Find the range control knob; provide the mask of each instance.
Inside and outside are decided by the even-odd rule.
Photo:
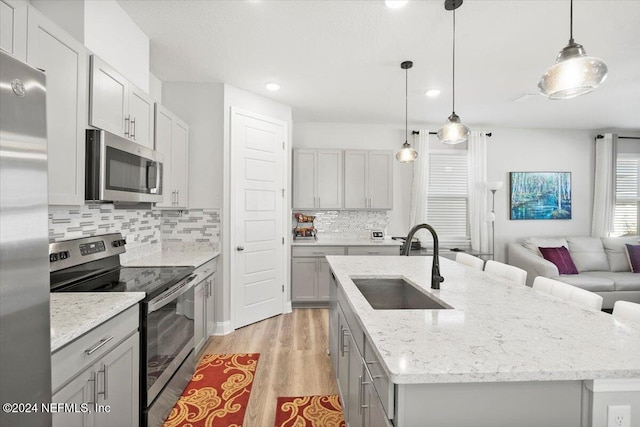
[[[54,262],[58,260],[58,255],[57,253],[53,253],[49,255],[49,260],[50,262]]]

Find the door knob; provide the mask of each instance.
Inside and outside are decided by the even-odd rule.
[[[242,246],[237,246],[236,249],[239,252],[244,251],[245,248]]]

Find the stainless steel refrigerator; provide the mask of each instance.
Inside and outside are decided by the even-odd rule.
[[[47,175],[46,94],[44,74],[13,57],[0,49],[0,405],[0,426],[25,427],[51,426],[51,415],[41,411],[24,413],[32,405],[51,401],[51,374],[48,242],[48,198]]]

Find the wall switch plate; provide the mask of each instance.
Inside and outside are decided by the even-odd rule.
[[[630,414],[631,416],[631,407],[628,405],[609,405],[607,408],[607,427],[631,427]]]

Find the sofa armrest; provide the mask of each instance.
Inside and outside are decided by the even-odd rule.
[[[540,256],[525,248],[519,243],[508,243],[508,264],[518,267],[527,271],[527,285],[531,286],[535,277],[539,276],[548,277],[548,278],[559,276],[559,272],[556,265]]]

